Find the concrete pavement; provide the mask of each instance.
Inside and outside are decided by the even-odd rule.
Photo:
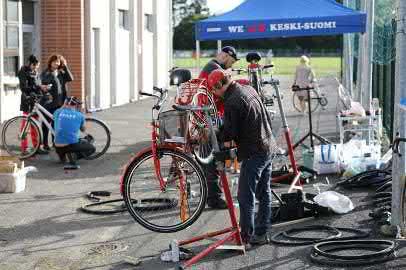
[[[174,264],[161,262],[159,258],[160,253],[167,248],[172,239],[184,239],[210,231],[223,228],[227,215],[226,211],[205,210],[196,223],[186,230],[172,234],[159,234],[148,231],[136,223],[127,213],[105,216],[96,216],[83,213],[76,210],[84,203],[88,203],[84,196],[87,192],[95,190],[108,190],[113,192],[112,198],[119,198],[119,178],[121,170],[131,156],[148,143],[149,133],[148,122],[150,118],[151,98],[134,103],[95,113],[95,116],[106,121],[112,130],[112,144],[108,152],[102,158],[92,161],[82,161],[80,170],[65,174],[54,153],[48,159],[42,156],[26,162],[38,168],[38,172],[29,177],[25,192],[14,194],[0,194],[0,270],[44,270],[67,269],[71,270],[84,269],[112,270],[137,269],[157,270],[162,269],[174,269]],[[217,269],[221,270],[260,269],[327,269],[327,267],[313,265],[308,256],[311,247],[284,247],[272,245],[265,245],[252,249],[242,256],[232,252],[216,251],[190,269]],[[319,218],[305,224],[324,224],[345,227],[359,228],[376,231],[373,222],[368,218],[369,207],[361,200],[368,194],[367,190],[344,191],[354,202],[357,207],[351,214]],[[336,98],[335,87],[332,79],[327,79],[325,91],[329,99],[327,110],[317,110],[314,121],[316,130],[333,139],[335,135],[335,120]],[[289,116],[288,121],[296,139],[300,138],[307,130],[306,117],[293,111],[291,104],[290,78],[282,77],[281,82],[281,89],[284,95],[284,103]],[[401,258],[393,262],[361,269],[406,269],[406,259]],[[142,262],[137,266],[126,263],[125,256],[140,258]],[[193,247],[195,251],[201,250],[209,241],[204,241]],[[280,126],[277,116],[275,122],[275,130]],[[312,191],[312,183],[306,186],[306,191]],[[277,189],[286,192],[287,188]]]

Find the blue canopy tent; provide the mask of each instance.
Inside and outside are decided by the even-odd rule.
[[[216,16],[197,22],[195,26],[196,41],[211,40],[251,39],[262,38],[303,36],[334,35],[346,33],[365,32],[366,28],[366,14],[348,8],[338,3],[334,0],[247,0],[234,9],[222,15]]]
[[[196,23],[195,28],[197,59],[197,66],[200,67],[200,41],[209,40],[218,40],[218,49],[220,50],[221,44],[221,40],[229,40],[286,37],[330,35],[337,35],[347,33],[365,33],[366,29],[367,17],[365,12],[360,12],[346,7],[338,3],[334,0],[247,0],[234,9],[221,15],[202,20]],[[346,76],[352,81],[352,73],[349,67]],[[346,62],[349,63],[351,57],[349,53],[346,54]]]

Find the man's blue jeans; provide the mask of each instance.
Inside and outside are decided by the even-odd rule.
[[[270,184],[271,184],[272,162],[272,154],[260,154],[242,161],[241,169],[238,188],[238,197],[240,212],[240,219],[241,235],[245,240],[249,240],[254,235],[263,235],[271,225],[271,212],[272,196]],[[255,198],[257,198],[259,202],[259,206],[257,214],[255,218]]]

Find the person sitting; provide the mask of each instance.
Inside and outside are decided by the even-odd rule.
[[[61,162],[66,162],[64,169],[78,169],[79,167],[76,162],[76,160],[90,155],[95,152],[95,148],[92,144],[92,139],[91,135],[87,135],[83,140],[79,138],[80,131],[85,132],[85,116],[80,111],[80,106],[82,103],[75,97],[68,97],[65,102],[63,107],[55,111],[54,116],[55,142],[55,148]]]

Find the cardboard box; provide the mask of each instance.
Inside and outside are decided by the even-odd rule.
[[[0,156],[0,193],[14,193],[24,191],[26,183],[26,170],[24,170],[24,162],[14,157],[8,156]]]

